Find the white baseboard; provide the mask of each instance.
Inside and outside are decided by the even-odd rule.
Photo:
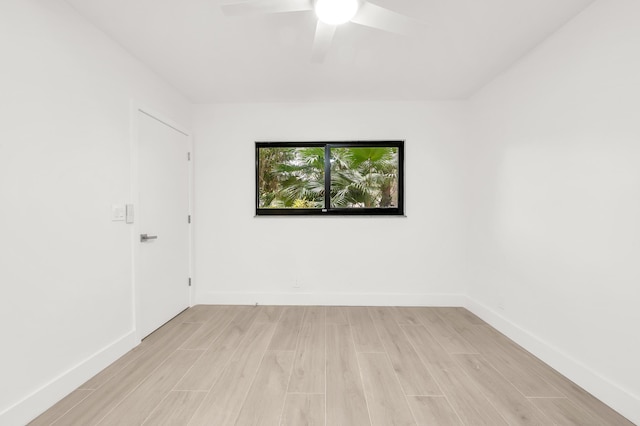
[[[640,397],[632,393],[601,375],[584,364],[568,355],[541,338],[526,330],[494,310],[468,297],[468,303],[465,307],[469,310],[540,359],[608,405],[634,423],[640,425]]]
[[[55,378],[17,403],[0,413],[0,425],[22,425],[26,424],[77,388],[141,342],[136,337],[135,332],[131,331],[119,339]]]
[[[297,292],[283,293],[216,292],[209,292],[204,294],[196,296],[196,304],[231,305],[253,305],[257,303],[261,305],[314,305],[337,306],[465,306],[468,300],[466,296],[461,294],[415,294],[393,293],[305,293]]]

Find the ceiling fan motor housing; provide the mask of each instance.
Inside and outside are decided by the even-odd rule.
[[[358,0],[315,0],[314,9],[318,19],[327,24],[332,25],[339,25],[348,22],[354,17],[358,10],[359,6]]]

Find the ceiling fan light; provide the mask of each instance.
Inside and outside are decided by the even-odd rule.
[[[358,5],[358,0],[316,0],[315,7],[315,12],[319,20],[330,25],[337,25],[345,23],[354,17],[357,12],[359,4]]]

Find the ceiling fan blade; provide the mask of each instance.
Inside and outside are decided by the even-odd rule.
[[[394,33],[407,36],[415,34],[423,26],[420,22],[401,14],[365,1],[361,5],[356,15],[351,20],[351,22],[361,25]]]
[[[317,24],[312,53],[312,63],[322,63],[331,45],[335,33],[336,27],[335,25],[330,25],[318,20]]]
[[[313,0],[253,0],[234,3],[222,4],[221,7],[224,14],[228,16],[240,16],[289,12],[304,11],[313,10]]]

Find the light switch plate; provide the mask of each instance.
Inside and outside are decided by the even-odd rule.
[[[124,221],[125,219],[125,206],[123,205],[112,205],[111,214],[111,220],[114,221]]]

